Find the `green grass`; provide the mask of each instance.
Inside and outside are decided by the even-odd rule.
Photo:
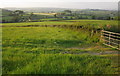
[[[22,54],[17,55],[13,55],[15,56],[10,55],[5,57],[3,61],[4,62],[3,65],[4,66],[3,69],[3,74],[7,73],[8,74],[114,74],[116,69],[112,67],[111,61],[109,59],[105,59],[104,57],[95,56],[87,55],[79,55],[65,54],[67,55],[59,54],[39,54],[36,56],[33,55],[35,54],[24,55],[26,54]]]
[[[38,50],[45,49],[49,48],[48,49],[48,50],[59,49],[57,50],[61,49],[70,48],[78,47],[83,48],[83,45],[89,45],[93,43],[97,43],[99,40],[99,38],[96,38],[100,36],[98,35],[97,34],[92,37],[89,37],[90,33],[86,31],[86,33],[84,30],[76,31],[78,30],[65,29],[61,28],[45,27],[18,27],[20,28],[16,27],[7,27],[3,28],[3,38],[2,36],[3,40],[2,42],[3,46],[3,51],[6,50],[8,50],[8,52],[12,52],[14,48],[15,49],[17,48],[22,50],[17,52],[30,51],[32,51],[33,48],[33,51],[37,51],[41,52]],[[40,53],[45,53],[43,52],[45,51],[42,52]],[[27,48],[26,49],[26,50],[23,49]],[[55,52],[53,51],[52,51],[53,53]]]
[[[2,66],[1,68],[2,64],[2,28],[0,26],[0,76],[2,73]]]
[[[40,21],[62,21],[64,19],[54,18],[49,18],[45,19],[40,19]]]
[[[34,26],[38,25],[41,26],[49,25],[47,26],[52,25],[58,25],[62,26],[66,25],[66,27],[70,27],[71,28],[71,26],[75,26],[76,27],[72,27],[72,28],[76,28],[80,26],[81,26],[86,29],[92,30],[92,29],[96,30],[97,29],[102,29],[114,32],[118,32],[119,33],[120,32],[118,28],[118,21],[112,20],[64,20],[62,21],[52,21],[38,22],[29,22],[15,23],[4,23],[1,25],[6,26],[10,26],[14,27],[19,26],[30,26],[28,25]],[[110,28],[109,28],[105,25],[109,25],[112,27]]]
[[[116,32],[120,33],[118,26],[118,21],[112,20],[76,20],[76,25],[79,26],[83,26],[83,28],[87,29],[91,29],[95,30],[98,29],[102,29],[114,32]],[[110,28],[106,26],[109,25],[110,27]],[[72,22],[71,20],[70,22]]]
[[[32,25],[78,25],[76,24],[86,26],[93,25],[100,26],[104,26],[108,24],[111,25],[117,25],[118,23],[119,22],[115,21],[110,20],[112,21],[108,20],[65,20],[61,21],[54,21],[40,22],[28,22],[14,23],[4,23],[1,25],[6,26],[19,26]],[[47,20],[49,20],[48,18]],[[44,19],[43,18],[43,20],[44,20]],[[46,20],[46,19],[45,18],[45,20]]]
[[[90,31],[83,29],[71,29],[67,28],[49,27],[15,27],[18,26],[37,25],[70,25],[74,23],[75,24],[74,22],[53,22],[49,21],[47,22],[37,22],[17,23],[4,23],[3,26],[15,26],[13,27],[3,27],[2,30],[2,35],[3,33],[2,40],[2,58],[3,66],[2,70],[3,74],[116,74],[116,70],[117,72],[118,68],[113,68],[113,61],[105,56],[99,56],[84,54],[77,54],[79,53],[87,51],[97,51],[99,48],[98,49],[94,48],[90,48],[95,46],[92,45],[96,45],[99,41],[100,34],[98,33],[100,32],[95,33],[92,37]],[[87,49],[84,49],[85,47],[86,46],[91,47]],[[68,54],[64,52],[69,52],[74,54]],[[104,49],[102,49],[98,51],[104,51]],[[77,25],[78,27],[77,23],[75,26]],[[78,48],[80,49],[75,49]]]
[[[72,25],[74,23],[70,22],[60,22],[54,21],[51,21],[47,22],[28,22],[16,23],[4,23],[1,25],[6,26],[12,26],[16,27],[17,26],[21,26],[34,25]]]

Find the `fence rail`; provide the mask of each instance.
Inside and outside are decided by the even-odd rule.
[[[103,44],[113,48],[117,48],[116,49],[120,50],[120,33],[116,33],[108,31],[106,31],[102,30],[101,33],[101,39],[103,42]]]

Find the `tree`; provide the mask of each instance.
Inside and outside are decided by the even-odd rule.
[[[20,21],[20,17],[18,16],[14,16],[13,18],[13,22],[19,22]]]
[[[31,12],[28,19],[29,19],[30,22],[32,19],[33,14],[34,16],[33,12]]]
[[[108,19],[106,20],[111,20],[111,17],[109,16],[105,17]]]
[[[25,13],[24,12],[20,10],[15,10],[17,11],[13,11],[12,14],[15,16],[21,16]]]
[[[14,17],[13,18],[13,22],[18,22],[23,21],[22,18],[23,20],[23,16],[24,12],[20,10],[15,10],[17,11],[13,11],[12,14]]]
[[[57,18],[57,14],[54,14],[54,17]]]
[[[96,18],[93,14],[92,19],[96,19]]]
[[[64,12],[68,13],[72,13],[72,11],[70,10],[64,10]]]

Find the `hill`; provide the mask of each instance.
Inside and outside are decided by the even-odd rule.
[[[32,12],[37,13],[44,12],[42,13],[47,12],[60,12],[66,10],[68,8],[51,8],[39,7],[35,7],[33,8],[4,8],[6,9],[14,11],[17,10],[22,10],[26,12]]]
[[[6,22],[16,22],[16,21],[14,21],[13,20],[12,18],[17,19],[16,18],[18,17],[15,18],[15,16],[10,16],[10,13],[13,11],[20,10],[25,12],[22,18],[21,16],[19,20],[20,21],[17,21],[18,22],[21,21],[27,21],[25,20],[29,21],[28,20],[37,22],[38,21],[43,21],[47,19],[47,21],[50,20],[68,20],[83,19],[87,19],[102,20],[117,20],[118,18],[117,16],[119,15],[117,14],[118,12],[114,10],[109,10],[93,9],[78,9],[62,8],[52,8],[38,7],[34,8],[36,7],[33,8],[6,8],[2,9],[3,15],[2,13],[3,20],[2,18],[3,22]],[[33,16],[32,14],[30,19],[30,15],[33,11]],[[12,20],[12,21],[9,21],[11,20]],[[69,11],[71,12],[68,12]],[[24,17],[24,20],[23,19]]]
[[[8,16],[11,12],[12,14],[12,11],[7,9],[4,9],[0,8],[0,16]]]

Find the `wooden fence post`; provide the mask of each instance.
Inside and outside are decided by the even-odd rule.
[[[118,48],[120,51],[120,41],[118,39]],[[116,37],[119,39],[119,36]]]
[[[101,35],[100,42],[101,42],[104,36],[103,34],[103,30],[101,30]]]
[[[107,44],[111,45],[110,38],[111,40],[111,33],[109,33],[109,43]]]

